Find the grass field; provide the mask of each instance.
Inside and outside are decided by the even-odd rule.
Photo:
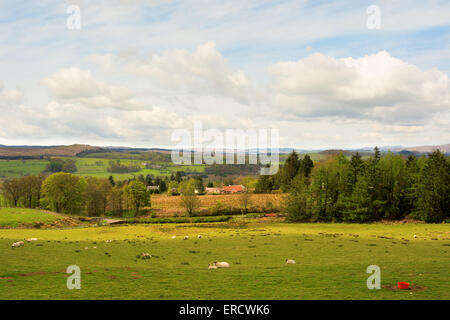
[[[13,228],[17,227],[21,225],[31,225],[40,223],[45,224],[49,224],[53,223],[61,218],[61,217],[44,211],[31,209],[13,208],[0,208],[0,228]]]
[[[445,224],[436,225],[416,224],[294,224],[259,222],[247,222],[195,225],[142,225],[111,227],[82,228],[63,230],[26,230],[18,229],[0,230],[0,299],[450,299],[450,228]],[[368,290],[366,268],[375,264],[381,268],[381,281],[383,286],[395,284],[399,281],[407,281],[420,287],[417,291]],[[81,269],[81,290],[67,290],[65,269],[70,265],[78,265]],[[230,262],[230,269],[207,270],[208,264],[216,260]],[[26,243],[24,247],[12,249],[10,243],[29,237],[37,237],[39,241]],[[148,251],[153,257],[148,260],[139,260],[136,255]],[[296,259],[297,265],[285,265],[285,258]],[[190,240],[183,240],[183,235],[190,235]],[[111,244],[105,240],[114,240]]]
[[[13,208],[0,207],[0,228],[15,228],[19,227],[24,228],[49,227],[60,227],[68,225],[73,225],[74,223],[73,219],[57,214],[49,213],[51,212],[35,209]]]
[[[44,160],[0,160],[0,178],[13,178],[20,177],[26,175],[36,175],[44,171],[48,161]]]

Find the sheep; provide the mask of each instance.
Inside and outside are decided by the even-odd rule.
[[[29,238],[25,240],[28,242],[35,241],[39,240],[36,238]]]
[[[111,243],[113,241],[111,240],[106,240],[106,243]]]
[[[417,236],[418,235],[414,234],[414,238],[417,238]]]
[[[286,264],[295,264],[296,263],[295,260],[290,259],[286,259]]]
[[[209,264],[208,267],[209,270],[216,269],[217,269],[217,266],[213,264],[214,265]]]
[[[198,235],[198,238],[201,239],[203,237],[200,235]]]
[[[189,238],[189,236],[184,236],[184,240],[188,240]]]
[[[176,238],[176,235],[175,235],[170,238],[174,239]]]
[[[143,259],[149,259],[153,257],[148,253],[141,253],[140,258]]]
[[[218,268],[228,268],[230,267],[229,263],[225,262],[218,262],[216,261],[212,264]]]
[[[20,242],[16,242],[12,244],[12,248],[24,246],[24,242],[22,241],[18,241]]]

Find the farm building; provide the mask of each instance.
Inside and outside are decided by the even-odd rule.
[[[247,189],[245,186],[241,185],[231,185],[229,186],[224,186],[223,189],[223,193],[230,194],[238,193],[242,193],[247,191]]]
[[[223,192],[223,189],[221,188],[213,187],[209,187],[205,189],[206,193],[209,194],[219,194]]]

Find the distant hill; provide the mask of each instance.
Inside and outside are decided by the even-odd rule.
[[[431,152],[438,149],[442,152],[446,153],[450,152],[450,144],[443,144],[445,145],[428,146],[424,146],[410,147],[405,149],[405,150],[415,152],[425,153],[426,152]]]
[[[154,152],[165,153],[169,154],[173,151],[171,149],[157,148],[139,148],[121,147],[104,147],[103,150],[104,152],[106,148],[107,151],[116,152]]]
[[[85,157],[92,153],[128,153],[132,154],[136,152],[170,154],[172,149],[154,148],[132,148],[123,146],[117,147],[108,146],[102,147],[78,144],[66,146],[8,146],[0,145],[0,159],[29,159],[42,158],[46,156],[75,157],[76,156]],[[354,155],[357,151],[362,155],[368,155],[373,153],[373,148],[369,147],[364,147],[357,149],[327,149],[329,150],[319,149],[313,150],[293,148],[278,148],[281,155],[290,153],[293,149],[298,153],[303,154],[307,153],[311,154],[328,155],[335,155],[342,153],[347,156]],[[438,149],[445,153],[450,153],[450,144],[443,145],[421,146],[412,147],[396,146],[384,146],[380,147],[380,151],[385,152],[389,151],[405,155],[413,154],[418,155],[431,152]],[[244,152],[252,154],[257,153],[259,149],[250,149]],[[243,152],[243,150],[238,150],[238,153]]]
[[[449,153],[450,151],[450,144],[444,144],[442,145],[434,145],[416,146],[412,147],[398,146],[386,146],[380,147],[380,150],[385,152],[389,151],[394,152],[399,152],[408,151],[416,153],[428,153],[438,149],[442,152],[445,153]]]
[[[318,152],[319,154],[324,155],[337,155],[341,153],[346,156],[349,156],[355,154],[356,152],[351,151],[347,150],[335,149],[329,149],[331,150],[326,150]]]
[[[87,145],[77,145],[61,146],[0,146],[0,158],[17,158],[21,157],[28,158],[37,158],[47,156],[73,157],[83,152],[90,151],[99,150],[103,150],[100,148]]]

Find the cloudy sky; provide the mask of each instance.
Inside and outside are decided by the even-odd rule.
[[[298,0],[194,0],[72,0],[0,0],[0,144],[13,145],[21,144],[38,145],[82,143],[96,145],[171,147],[171,133],[178,128],[192,130],[194,121],[202,121],[203,127],[222,130],[237,128],[279,128],[281,146],[304,148],[343,148],[394,145],[408,146],[450,143],[450,0],[354,0],[350,1]],[[71,4],[80,7],[81,29],[73,29],[73,11],[66,13]],[[373,29],[373,11],[366,11],[372,4],[380,9],[380,29]]]

